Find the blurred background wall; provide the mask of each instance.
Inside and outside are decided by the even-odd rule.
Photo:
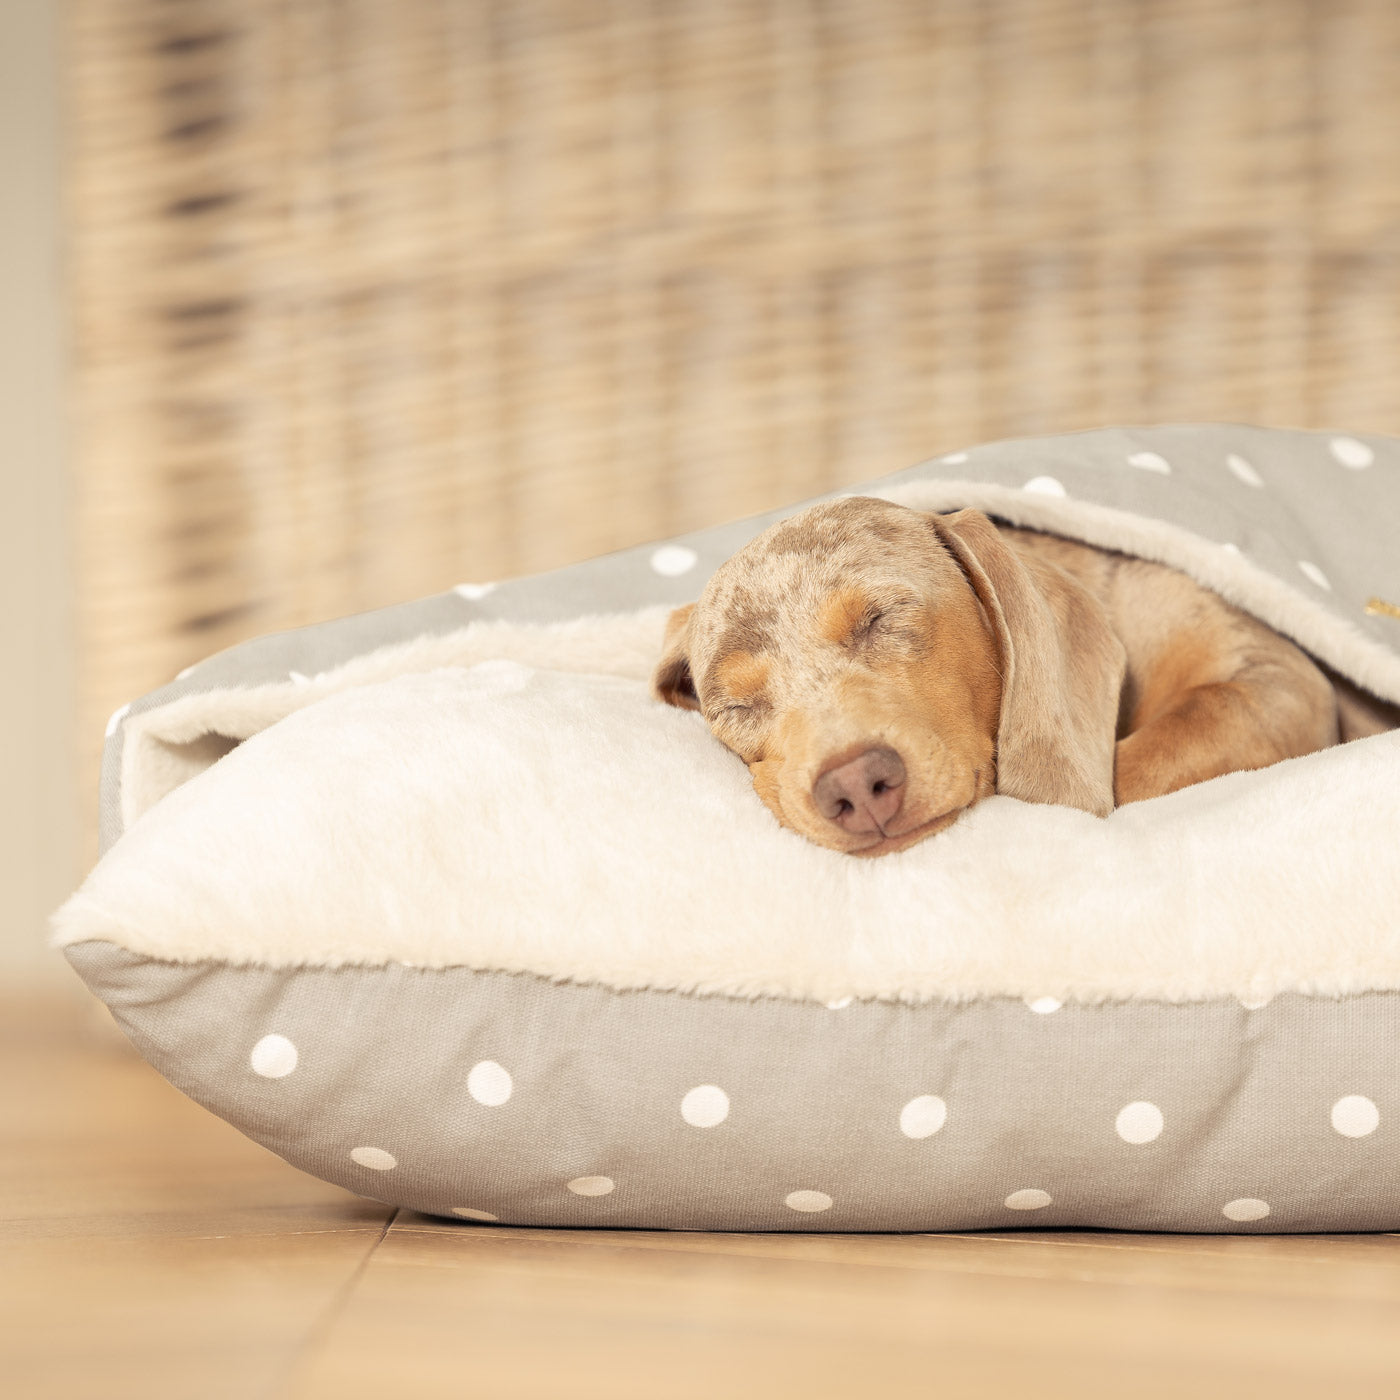
[[[60,207],[58,16],[50,0],[4,0],[0,5],[0,657],[0,993],[13,984],[71,980],[42,944],[44,919],[71,888],[80,860],[80,813],[89,793],[75,782],[75,671],[72,606],[76,568],[70,520],[71,499],[65,450],[63,361],[62,230]]]
[[[106,715],[199,657],[249,635],[581,557],[783,503],[988,438],[1135,421],[1224,419],[1400,432],[1400,6],[1387,0],[216,0],[68,0],[60,85],[69,126],[65,158],[78,645],[76,752],[84,813]]]

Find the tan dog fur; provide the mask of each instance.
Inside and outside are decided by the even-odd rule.
[[[1234,770],[1256,768],[1334,744],[1339,740],[1338,699],[1328,678],[1298,647],[1174,569],[1055,537],[996,525],[978,510],[935,516],[868,497],[820,504],[767,530],[714,573],[699,601],[673,613],[652,688],[667,703],[701,710],[716,736],[748,765],[757,793],[782,823],[823,846],[865,856],[900,850],[944,828],[972,804],[994,792],[1105,813]],[[900,810],[876,830],[851,832],[823,813],[812,795],[817,782],[873,747],[898,753],[904,771]],[[1384,715],[1350,724],[1356,733],[1387,727]]]

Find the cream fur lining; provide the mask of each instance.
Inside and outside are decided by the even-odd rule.
[[[1400,867],[1392,852],[1400,821],[1400,733],[1382,736],[1251,774],[1237,774],[1096,820],[1080,812],[993,799],[912,852],[867,863],[820,850],[778,828],[750,791],[742,766],[713,742],[697,717],[657,706],[644,693],[668,609],[539,627],[495,622],[381,649],[309,680],[193,694],[126,721],[123,756],[123,837],[54,920],[58,944],[103,938],[155,957],[289,965],[393,962],[517,970],[608,985],[835,999],[854,997],[1260,998],[1286,989],[1330,994],[1400,986]],[[1248,561],[1183,529],[1107,508],[977,483],[928,482],[880,493],[925,510],[977,506],[1013,521],[1172,564],[1257,615],[1375,694],[1400,701],[1400,657]]]
[[[992,995],[1070,999],[1265,997],[1286,989],[1333,994],[1400,985],[1400,870],[1393,847],[1400,820],[1400,733],[1379,736],[1256,772],[1232,775],[1097,819],[1079,811],[993,797],[938,836],[899,855],[864,862],[818,848],[778,826],[752,793],[744,766],[715,743],[699,716],[655,704],[640,681],[559,674],[499,661],[349,689],[266,730],[150,810],[109,852],[54,922],[59,943],[103,938],[156,958],[285,966],[400,963],[516,970],[606,985],[809,998],[963,999]]]
[[[668,607],[654,607],[633,614],[583,618],[560,624],[528,625],[499,622],[478,623],[458,631],[383,647],[306,680],[198,692],[128,718],[123,731],[121,802],[124,829],[169,793],[209,767],[238,743],[296,712],[339,692],[408,674],[427,672],[448,666],[469,667],[485,660],[509,660],[559,671],[647,678],[658,656]]]

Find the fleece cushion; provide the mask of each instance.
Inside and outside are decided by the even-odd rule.
[[[179,1086],[296,1164],[366,1195],[465,1220],[731,1229],[950,1229],[1033,1222],[1143,1229],[1396,1229],[1400,1192],[1387,1168],[1400,1135],[1390,1051],[1400,1022],[1400,734],[1386,734],[1250,774],[1237,774],[1098,818],[996,797],[909,852],[868,863],[816,848],[777,826],[697,716],[654,704],[644,688],[668,604],[694,597],[706,573],[772,516],[527,581],[471,586],[423,603],[255,642],[212,660],[113,718],[103,795],[107,854],[55,920],[57,941],[150,1059]],[[1383,440],[1230,428],[1174,428],[1001,444],[938,461],[870,489],[927,509],[979,505],[1007,519],[1174,563],[1294,637],[1322,660],[1380,696],[1400,700],[1400,568],[1377,523],[1400,499],[1400,446]]]

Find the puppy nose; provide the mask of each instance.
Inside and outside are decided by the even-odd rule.
[[[851,834],[883,832],[902,806],[905,768],[897,752],[887,747],[875,747],[862,752],[857,757],[821,773],[812,787],[813,799],[821,814]]]

